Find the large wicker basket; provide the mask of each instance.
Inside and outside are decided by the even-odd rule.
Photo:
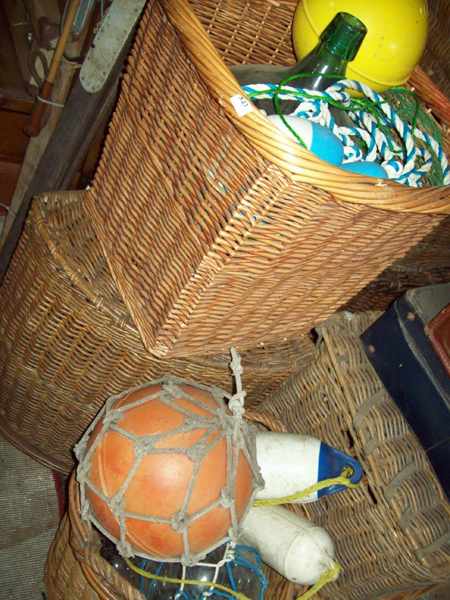
[[[396,262],[382,273],[362,291],[349,301],[347,308],[352,311],[385,310],[391,302],[402,295],[407,289],[442,283],[450,282],[450,217],[446,219],[415,247],[411,249],[405,257]]]
[[[373,369],[364,352],[359,336],[374,318],[373,314],[351,315],[344,313],[334,316],[319,329],[320,342],[314,360],[298,374],[290,377],[270,400],[259,406],[258,410],[272,415],[293,431],[306,432],[356,457],[363,465],[365,477],[358,489],[345,492],[302,507],[309,519],[326,528],[336,542],[337,556],[344,569],[340,579],[323,590],[323,597],[335,600],[373,600],[405,590],[450,581],[450,507],[433,471],[425,452]]]
[[[90,585],[82,569],[81,564],[76,558],[69,541],[70,527],[69,517],[65,515],[60,525],[50,549],[47,561],[46,568],[45,578],[48,600],[100,600],[98,595]]]
[[[99,551],[101,543],[99,534],[92,526],[81,519],[79,500],[79,490],[74,477],[70,480],[69,495],[69,509],[61,524],[50,549],[46,567],[46,582],[49,600],[144,600],[144,596],[124,579],[107,561],[103,559]],[[267,574],[269,578],[269,587],[266,598],[276,600],[292,600],[294,586],[287,581],[272,569],[267,569]]]
[[[80,512],[78,486],[72,476],[69,489],[69,509],[60,526],[50,549],[46,566],[45,579],[49,600],[143,600],[143,596],[123,578],[118,573],[100,554],[100,538],[98,532],[80,518]],[[267,567],[266,572],[269,578],[269,588],[266,594],[267,600],[293,600],[297,597],[299,590],[273,570]],[[416,600],[429,588],[424,587],[414,590],[412,583],[405,592],[380,596],[366,595],[365,599],[383,598],[391,600]],[[325,587],[319,595],[315,596],[315,600],[324,600],[328,597],[336,598],[338,596],[328,595]]]
[[[116,291],[94,232],[82,208],[84,192],[46,194],[36,203],[0,292],[0,431],[13,443],[40,461],[54,468],[69,471],[73,465],[71,449],[109,395],[168,373],[231,390],[232,381],[227,355],[168,360],[157,359],[146,351],[126,309]],[[261,347],[243,354],[244,384],[248,394],[247,404],[257,403],[289,374],[311,355],[313,343],[307,336],[272,347]]]
[[[104,150],[87,205],[112,273],[148,349],[159,356],[202,353],[205,343],[217,353],[236,342],[245,347],[281,340],[299,328],[306,330],[335,311],[434,228],[450,210],[450,188],[414,188],[346,173],[325,163],[284,136],[257,110],[239,119],[229,99],[242,92],[227,65],[244,62],[292,63],[290,25],[297,0],[156,0],[147,4],[132,52]],[[439,57],[448,66],[450,46],[448,36],[441,36],[445,49]],[[446,33],[448,21],[435,19],[436,28]],[[431,2],[432,8],[446,12],[447,2]]]

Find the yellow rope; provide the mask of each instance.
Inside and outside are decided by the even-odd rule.
[[[349,488],[354,488],[358,487],[358,484],[353,483],[350,478],[353,473],[352,467],[345,467],[340,476],[323,480],[316,483],[303,490],[287,496],[279,498],[262,499],[254,501],[254,506],[273,506],[295,502],[309,496],[318,491],[329,487],[333,485],[342,485]]]
[[[164,576],[159,576],[144,570],[136,566],[133,562],[126,558],[125,560],[130,569],[141,576],[145,578],[167,583],[202,586],[211,588],[212,587],[227,593],[239,600],[252,600],[242,593],[236,592],[221,584],[199,580],[193,580],[173,578]],[[337,579],[341,570],[340,566],[337,562],[333,562],[331,566],[307,592],[297,597],[297,600],[309,600],[328,583]]]
[[[309,600],[322,588],[329,583],[337,579],[340,573],[341,569],[340,565],[337,562],[333,562],[329,570],[325,572],[313,586],[306,592],[300,596],[297,597],[297,600]]]
[[[353,472],[350,467],[346,467],[339,477],[326,479],[316,483],[301,491],[286,497],[262,500],[256,500],[253,506],[271,506],[289,503],[302,499],[322,489],[335,485],[341,485],[351,488],[356,488],[358,484],[353,483],[350,478]],[[136,566],[133,562],[126,558],[125,560],[130,569],[141,576],[145,578],[166,583],[189,585],[202,586],[213,588],[227,593],[238,600],[252,600],[243,594],[235,591],[221,584],[196,580],[180,579],[157,575],[144,570]],[[297,598],[297,600],[309,600],[322,588],[330,582],[335,580],[339,575],[341,568],[337,562],[333,562],[331,566],[308,591]]]
[[[190,585],[211,587],[227,593],[239,600],[252,600],[244,594],[235,591],[221,584],[199,580],[195,580],[181,579],[155,575],[136,566],[133,562],[126,558],[125,560],[130,569],[131,569],[136,573],[145,578],[167,583]]]

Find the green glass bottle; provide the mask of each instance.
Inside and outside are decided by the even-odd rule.
[[[281,67],[277,65],[235,65],[231,69],[241,86],[262,83],[269,83],[278,84],[287,78],[300,74],[312,74],[314,75],[291,80],[288,85],[298,88],[322,91],[338,80],[345,78],[347,64],[355,58],[367,31],[366,27],[359,19],[352,15],[344,12],[339,12],[324,30],[316,47],[293,67]],[[275,111],[272,99],[254,99],[255,105],[272,115]],[[291,114],[299,103],[293,100],[282,100],[280,104],[281,112],[285,114]]]

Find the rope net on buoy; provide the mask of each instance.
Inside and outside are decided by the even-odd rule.
[[[235,352],[231,364],[236,383],[236,394],[231,395],[216,387],[210,387],[191,381],[168,376],[132,389],[110,398],[76,446],[75,453],[80,463],[77,470],[77,478],[80,485],[81,511],[82,518],[89,521],[114,543],[122,557],[140,556],[152,560],[193,565],[222,544],[239,539],[239,525],[253,502],[255,494],[263,485],[256,458],[255,428],[243,419],[245,393],[242,389],[240,377],[241,369],[239,357]],[[187,477],[184,495],[179,507],[172,514],[164,516],[130,510],[130,490],[136,490],[136,478],[143,477],[147,458],[163,455],[189,461],[191,475]],[[214,451],[218,452],[221,445],[226,463],[224,483],[209,502],[193,511],[190,506],[200,479],[205,477],[202,467]],[[113,488],[105,474],[104,449],[111,437],[133,454],[122,481]],[[180,423],[168,429],[139,434],[129,426],[129,416],[142,410],[151,410],[155,408],[167,410]],[[136,543],[138,530],[149,533],[150,539],[157,529],[159,534],[175,540],[181,550],[170,556],[141,547]],[[228,525],[220,537],[200,549],[192,541],[203,525],[208,528],[208,519],[215,510]],[[148,485],[148,508],[152,506],[152,494],[158,494],[158,473],[154,473],[155,487]],[[193,443],[173,445],[174,439],[184,439],[183,434],[195,434]],[[112,526],[106,527],[99,513],[106,514]],[[249,486],[247,494],[240,488]],[[139,430],[146,428],[140,421]]]

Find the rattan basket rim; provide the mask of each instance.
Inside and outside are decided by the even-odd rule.
[[[78,543],[87,550],[89,546],[92,535],[92,526],[88,523],[83,521],[81,517],[80,496],[78,482],[77,484],[75,471],[73,471],[70,477],[68,487],[68,512],[71,530],[70,543],[74,551],[76,557],[79,559]],[[100,578],[96,576],[95,572],[89,564],[87,560],[79,560],[82,570],[91,587],[98,593],[101,598],[107,598],[113,600],[107,589],[102,586]]]
[[[12,433],[4,424],[0,419],[0,434],[9,442],[19,450],[31,458],[49,469],[62,473],[67,473],[67,467],[64,467],[62,463],[59,463],[40,451],[38,451],[28,443],[30,442],[22,437],[18,436],[16,432]]]
[[[122,326],[132,330],[134,326],[130,315],[120,301],[116,303],[94,288],[86,279],[83,272],[75,260],[70,256],[61,252],[57,242],[57,226],[52,220],[52,213],[60,215],[60,210],[69,206],[83,203],[86,194],[86,190],[77,190],[54,193],[50,192],[36,196],[33,203],[30,219],[38,230],[40,238],[46,245],[55,262],[59,265],[70,280],[98,309],[108,313],[113,318],[119,321]],[[92,234],[96,235],[93,229]]]
[[[161,0],[170,21],[177,31],[192,61],[207,84],[210,92],[224,109],[233,123],[263,157],[276,165],[291,178],[297,182],[318,187],[329,193],[338,200],[398,212],[408,212],[426,214],[450,214],[450,186],[413,188],[389,181],[348,173],[332,166],[301,147],[282,133],[259,111],[251,111],[242,118],[238,117],[230,101],[231,96],[242,95],[242,90],[211,41],[197,16],[187,0]]]
[[[59,245],[59,239],[66,238],[67,232],[65,228],[54,221],[53,216],[61,217],[61,209],[72,207],[79,208],[83,212],[82,206],[87,194],[87,190],[52,192],[41,194],[34,199],[30,221],[37,230],[40,242],[45,244],[53,259],[75,287],[79,289],[97,309],[105,313],[121,327],[132,333],[138,331],[125,305],[118,294],[117,301],[103,293],[103,288],[98,289],[88,280],[79,253],[72,255],[63,252]],[[299,345],[294,338],[272,346],[270,344],[240,352],[244,368],[263,373],[275,367],[285,364],[290,356],[294,357]],[[198,355],[195,359],[196,363],[206,368],[227,368],[230,360],[228,355],[221,354],[216,356],[204,355]],[[96,236],[93,229],[91,235]],[[183,356],[178,358],[183,361]]]

